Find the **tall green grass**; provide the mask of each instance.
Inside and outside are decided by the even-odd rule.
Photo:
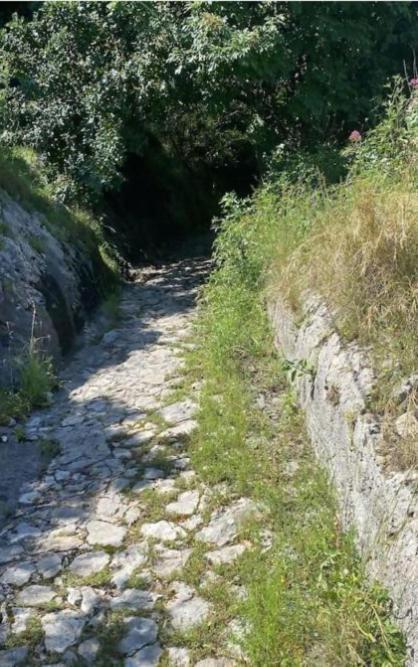
[[[21,396],[25,399],[30,407],[44,407],[50,403],[49,396],[52,389],[56,387],[56,380],[50,360],[42,357],[31,350],[27,354],[23,356],[20,372],[20,378],[19,387]]]
[[[209,485],[225,482],[232,493],[248,495],[261,503],[267,517],[263,526],[272,532],[272,547],[265,550],[259,525],[248,527],[257,548],[247,552],[230,576],[248,590],[248,597],[230,612],[243,618],[248,630],[241,641],[253,667],[319,665],[352,667],[356,665],[401,666],[405,660],[405,646],[402,636],[390,619],[388,598],[378,586],[367,582],[351,536],[342,533],[338,520],[334,495],[325,474],[313,459],[287,378],[286,367],[275,355],[264,307],[265,290],[275,277],[271,267],[278,251],[284,258],[295,252],[308,233],[316,207],[324,196],[320,188],[302,197],[307,185],[297,181],[289,182],[286,188],[283,181],[277,185],[264,187],[252,200],[241,203],[229,196],[215,247],[216,267],[202,295],[196,337],[198,345],[190,360],[195,372],[205,381],[200,399],[199,428],[191,447],[193,463]]]

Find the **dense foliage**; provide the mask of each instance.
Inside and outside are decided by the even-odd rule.
[[[409,61],[418,36],[418,18],[412,3],[190,2],[183,3],[85,2],[43,2],[30,19],[16,16],[1,35],[3,142],[28,144],[43,156],[62,198],[82,193],[90,199],[119,184],[121,167],[128,152],[146,156],[156,152],[170,157],[182,170],[183,183],[202,169],[211,188],[218,174],[244,160],[253,172],[260,172],[268,157],[279,146],[280,155],[291,148],[338,140],[356,125],[368,123],[389,76],[402,71],[404,58]]]

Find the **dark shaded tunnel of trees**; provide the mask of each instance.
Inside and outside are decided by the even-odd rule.
[[[146,155],[128,154],[122,169],[123,182],[118,188],[105,193],[102,207],[109,226],[119,234],[125,256],[132,261],[169,252],[183,241],[193,235],[206,236],[209,244],[211,237],[210,230],[212,220],[220,214],[220,200],[226,192],[233,191],[244,197],[250,194],[259,177],[257,161],[249,150],[232,163],[227,163],[215,169],[204,165],[191,167],[180,158],[166,155],[157,141],[150,141]]]

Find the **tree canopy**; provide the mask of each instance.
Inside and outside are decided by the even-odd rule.
[[[322,3],[282,2],[149,2],[37,2],[31,17],[16,15],[1,32],[2,84],[2,142],[28,144],[40,154],[54,182],[57,195],[63,199],[78,195],[94,200],[120,183],[122,166],[127,153],[145,154],[151,143],[192,172],[203,168],[216,170],[250,155],[259,173],[277,145],[292,149],[341,140],[349,131],[372,122],[391,76],[403,72],[404,62],[410,63],[418,36],[418,17],[413,2]]]

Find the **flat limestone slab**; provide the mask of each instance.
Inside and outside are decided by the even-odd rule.
[[[192,491],[186,491],[182,493],[178,496],[177,500],[167,505],[166,510],[169,514],[176,516],[189,516],[193,515],[196,511],[199,505],[200,495],[198,491]]]
[[[196,403],[189,399],[188,399],[166,406],[159,411],[160,416],[170,425],[174,425],[192,418],[195,413],[197,408]]]
[[[157,545],[156,549],[157,559],[155,563],[153,564],[152,569],[156,576],[163,579],[171,576],[175,572],[182,569],[186,564],[192,552],[192,548],[180,549],[170,549]]]
[[[0,663],[1,667],[17,667],[24,664],[28,655],[28,648],[24,646],[5,650],[0,650]]]
[[[40,620],[45,634],[45,646],[48,651],[59,653],[64,653],[66,649],[74,644],[80,636],[86,621],[86,618],[82,616],[76,611],[67,609],[47,614]]]
[[[146,646],[131,657],[127,658],[124,663],[124,667],[156,667],[159,663],[162,652],[161,646],[157,643],[149,646]]]
[[[201,541],[221,547],[233,541],[238,534],[239,528],[248,520],[255,516],[259,511],[255,503],[249,499],[242,498],[226,508],[217,510],[214,512],[208,525],[197,533],[196,538]]]
[[[28,582],[35,571],[35,568],[33,564],[29,562],[22,562],[8,568],[4,573],[0,579],[1,583],[12,584],[18,586],[22,586]]]
[[[116,525],[107,522],[94,520],[87,523],[87,542],[92,545],[120,547],[122,544],[127,532],[127,527],[120,525]]]
[[[118,651],[123,655],[130,655],[147,645],[152,644],[157,640],[158,628],[156,622],[149,618],[133,617],[129,617],[124,620],[126,629],[126,633],[119,643],[118,646]]]
[[[203,622],[207,617],[211,610],[211,605],[205,600],[196,594],[193,588],[181,582],[174,582],[173,587],[176,592],[173,598],[168,602],[166,606],[173,628],[180,631],[187,631]]]
[[[156,596],[152,593],[137,589],[125,589],[121,594],[113,598],[110,602],[110,606],[112,610],[124,610],[128,609],[133,611],[150,610],[154,607]]]
[[[218,565],[230,563],[235,560],[245,552],[247,545],[243,544],[235,544],[237,545],[226,546],[220,549],[208,552],[205,556],[208,561],[213,565]]]
[[[147,537],[162,541],[172,541],[186,537],[186,532],[174,523],[169,522],[165,520],[160,521],[155,523],[144,523],[141,528],[141,534],[145,537]]]
[[[35,607],[42,606],[52,601],[56,594],[52,587],[41,585],[31,585],[21,590],[16,599],[17,605],[24,607],[26,606],[31,607]]]
[[[97,573],[107,566],[110,561],[110,555],[103,551],[91,551],[93,552],[83,553],[77,556],[70,564],[69,568],[72,573],[82,577],[85,577]]]

